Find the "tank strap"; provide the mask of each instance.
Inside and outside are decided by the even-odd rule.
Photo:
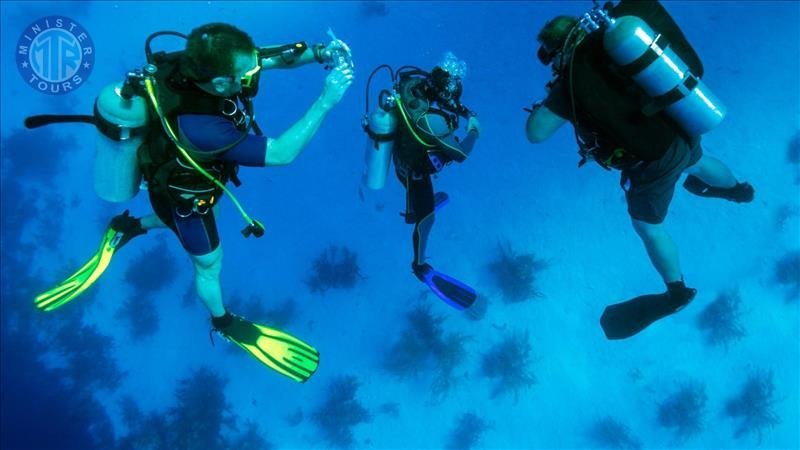
[[[677,86],[666,93],[653,99],[650,103],[646,104],[641,111],[647,116],[651,116],[660,112],[669,106],[679,101],[689,95],[691,92],[699,83],[698,79],[690,72],[688,72],[682,83]]]
[[[626,76],[631,77],[641,72],[659,58],[660,54],[669,47],[670,43],[664,34],[658,34],[645,52],[639,57],[637,59],[626,65],[618,67],[619,72]]]

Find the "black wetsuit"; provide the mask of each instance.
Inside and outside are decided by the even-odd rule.
[[[406,119],[400,117],[393,150],[393,159],[398,179],[406,189],[406,222],[415,224],[413,235],[414,261],[421,264],[420,258],[435,209],[434,191],[431,179],[431,175],[440,171],[446,165],[454,161],[463,162],[471,152],[478,134],[474,131],[470,131],[465,139],[459,140],[454,134],[457,127],[457,120],[454,115],[431,108],[427,100],[410,97],[414,85],[404,86]],[[427,227],[420,226],[425,220]],[[414,83],[418,80],[411,80],[407,83]],[[398,116],[402,116],[401,112],[397,111]]]

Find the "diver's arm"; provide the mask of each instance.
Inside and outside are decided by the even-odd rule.
[[[297,42],[299,43],[282,45],[261,47],[259,51],[263,55],[269,55],[261,59],[261,66],[263,70],[296,68],[314,62],[324,63],[321,52],[325,49],[324,44],[315,44],[311,46],[307,46],[304,42]],[[301,48],[301,51],[296,50]]]
[[[346,91],[352,83],[354,75],[350,68],[333,70],[328,74],[322,94],[300,120],[293,125],[277,139],[268,139],[265,160],[265,166],[287,165],[292,162],[307,145],[318,130],[323,120],[328,113],[342,98]]]
[[[421,129],[431,136],[435,138],[440,148],[450,159],[460,163],[464,161],[468,157],[472,150],[479,133],[476,126],[468,127],[470,130],[467,136],[463,141],[459,142],[448,126],[446,121],[442,116],[435,114],[425,114],[422,119],[423,127]]]
[[[526,134],[530,143],[539,143],[543,142],[551,137],[567,120],[561,117],[539,102],[533,107],[526,124]]]

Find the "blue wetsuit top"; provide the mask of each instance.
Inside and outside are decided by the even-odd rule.
[[[185,250],[191,255],[205,255],[215,250],[220,242],[213,213],[201,214],[189,211],[181,212],[164,201],[153,201],[151,196],[151,202],[157,215],[175,232]],[[181,138],[186,140],[197,150],[210,152],[226,146],[239,139],[242,133],[234,124],[223,116],[213,115],[186,114],[178,116],[178,122]],[[215,155],[216,159],[251,167],[264,167],[267,147],[267,137],[250,134],[237,145],[221,154]]]
[[[241,135],[241,131],[237,129],[231,121],[222,116],[214,115],[185,114],[178,117],[178,124],[183,138],[187,139],[196,149],[210,152],[223,147],[237,140]],[[250,134],[239,144],[218,156],[218,160],[233,162],[243,166],[254,167],[261,167],[265,166],[266,147],[267,137]]]

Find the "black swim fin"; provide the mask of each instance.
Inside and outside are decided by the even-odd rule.
[[[750,203],[754,198],[754,188],[748,183],[738,183],[734,186],[729,188],[724,188],[714,187],[706,183],[699,178],[693,175],[688,175],[682,186],[688,191],[696,195],[704,197],[721,198],[738,203]]]
[[[623,339],[631,337],[640,332],[656,321],[677,312],[687,305],[696,296],[696,290],[685,286],[683,281],[669,283],[667,293],[643,295],[624,302],[611,305],[606,307],[601,317],[600,322],[606,337],[611,340]]]

